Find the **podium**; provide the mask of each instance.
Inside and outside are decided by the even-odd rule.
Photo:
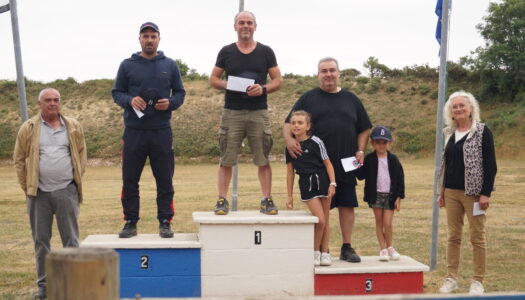
[[[429,271],[429,267],[403,254],[398,261],[379,261],[379,256],[363,256],[360,263],[351,263],[334,259],[331,266],[327,267],[315,267],[315,295],[350,295],[383,294],[408,294],[423,293],[423,272]]]
[[[142,297],[201,297],[200,248],[201,245],[196,234],[175,234],[173,238],[160,238],[158,234],[142,234],[135,237],[123,239],[114,234],[110,235],[90,235],[81,243],[80,247],[112,248],[119,254],[120,262],[120,298],[135,298],[138,294]]]
[[[193,212],[193,221],[200,224],[199,239],[202,244],[201,255],[202,296],[259,296],[263,297],[276,296],[309,296],[314,294],[313,255],[313,245],[314,225],[318,219],[303,211],[283,211],[276,215],[265,215],[255,211],[236,211],[224,216],[218,216],[210,212]]]
[[[122,239],[115,235],[90,235],[81,243],[81,247],[113,248],[120,256],[120,298],[146,297],[153,298],[197,297],[223,297],[227,298],[250,297],[306,297],[318,295],[406,294],[423,292],[423,273],[430,268],[404,255],[397,261],[380,262],[377,256],[362,257],[362,263],[351,263],[334,259],[332,266],[314,267],[313,260],[314,225],[319,220],[306,211],[282,211],[277,215],[266,215],[256,211],[235,211],[225,215],[216,215],[212,212],[194,212],[192,216],[194,222],[199,223],[199,233],[180,233],[171,238],[161,238],[156,234],[141,234],[132,238]]]

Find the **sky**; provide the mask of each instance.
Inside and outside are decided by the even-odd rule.
[[[140,25],[147,21],[155,22],[160,27],[161,37],[159,49],[172,59],[180,59],[200,73],[209,74],[214,66],[217,54],[222,47],[235,41],[237,37],[233,29],[234,15],[239,11],[239,0],[93,0],[89,1],[55,0],[17,0],[24,74],[28,79],[46,82],[72,77],[80,82],[93,79],[114,78],[121,61],[140,49],[138,38]],[[315,75],[318,60],[327,56],[338,58],[341,69],[354,68],[364,73],[363,64],[371,55],[390,68],[427,64],[433,68],[439,65],[439,45],[435,38],[437,17],[434,11],[437,0],[244,0],[244,9],[251,11],[256,15],[258,27],[254,39],[273,48],[282,74],[291,73],[303,75]],[[476,28],[487,14],[489,2],[502,2],[495,0],[452,0],[448,60],[457,61],[485,43]],[[16,71],[10,12],[0,14],[0,80],[16,80]],[[0,0],[0,5],[6,4],[9,0]]]

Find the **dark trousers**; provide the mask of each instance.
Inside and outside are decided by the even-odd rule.
[[[139,220],[140,199],[139,192],[139,181],[147,158],[149,157],[151,168],[156,181],[157,191],[157,217],[159,221],[172,219],[174,214],[173,202],[174,190],[172,182],[175,164],[172,146],[172,132],[170,127],[166,128],[151,130],[144,130],[125,127],[123,139],[122,168],[123,187],[121,197],[124,215],[124,219],[136,222]]]

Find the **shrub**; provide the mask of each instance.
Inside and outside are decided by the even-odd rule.
[[[395,83],[390,83],[385,87],[385,91],[388,93],[393,93],[397,91],[399,87],[399,84]]]
[[[429,86],[425,84],[420,84],[418,88],[420,96],[421,95],[425,95],[429,93],[430,92],[430,88]]]
[[[356,80],[358,84],[367,84],[369,82],[369,78],[367,77],[359,76],[361,77],[357,77]]]
[[[381,87],[381,79],[379,78],[372,78],[367,86],[366,90],[365,90],[368,94],[372,94],[377,92]]]

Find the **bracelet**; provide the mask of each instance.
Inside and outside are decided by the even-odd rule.
[[[330,182],[330,184],[328,185],[332,186],[337,187],[337,186],[336,182]]]

